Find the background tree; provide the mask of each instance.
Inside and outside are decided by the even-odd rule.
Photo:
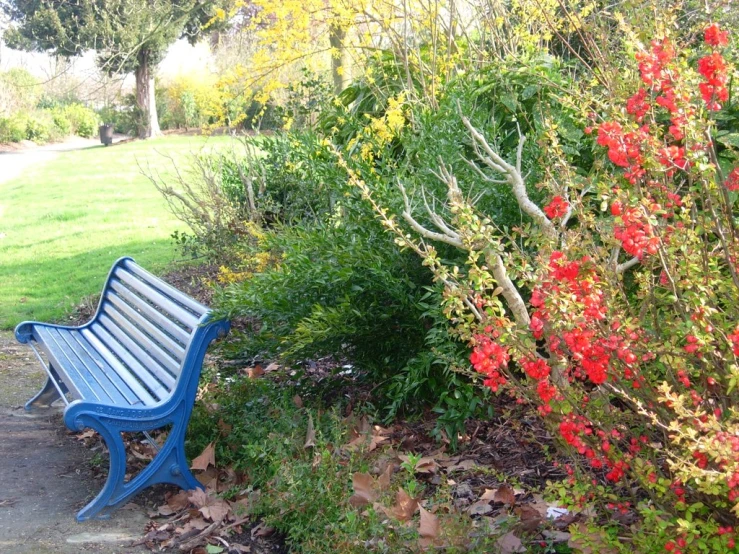
[[[143,139],[160,133],[155,103],[154,68],[166,52],[167,47],[179,38],[187,38],[192,44],[201,37],[204,26],[211,21],[218,21],[222,27],[225,23],[222,18],[214,18],[219,9],[218,0],[80,0],[73,3],[62,0],[0,0],[0,7],[10,18],[12,27],[5,33],[4,40],[11,48],[42,52],[69,57],[76,56],[91,48],[98,53],[98,65],[109,74],[135,73],[136,82],[136,103],[138,111],[138,136]]]

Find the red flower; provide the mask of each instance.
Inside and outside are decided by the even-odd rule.
[[[626,109],[628,113],[635,116],[637,122],[641,122],[648,111],[650,107],[649,103],[647,100],[647,91],[642,88],[639,91],[627,100]]]
[[[729,174],[724,184],[728,190],[733,191],[739,190],[739,167],[735,167]]]
[[[705,29],[704,34],[704,39],[707,44],[714,47],[722,47],[728,45],[728,31],[721,31],[718,25],[714,23]]]
[[[558,195],[554,197],[548,205],[544,207],[544,211],[549,218],[552,219],[559,218],[565,215],[569,206],[567,202],[563,197]]]
[[[727,67],[724,58],[717,52],[715,52],[698,60],[698,72],[711,84],[715,86],[725,85],[728,79],[726,72]]]

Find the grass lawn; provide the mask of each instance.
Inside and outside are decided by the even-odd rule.
[[[157,272],[177,258],[178,252],[169,237],[174,230],[185,228],[169,212],[164,200],[138,168],[148,164],[163,175],[171,172],[172,163],[161,155],[165,153],[186,163],[186,154],[203,149],[228,148],[231,138],[224,137],[171,136],[150,141],[137,141],[106,148],[101,146],[88,149],[61,153],[56,158],[25,170],[22,176],[0,184],[0,329],[11,328],[23,320],[59,321],[86,297],[100,292],[109,267],[119,256],[130,255],[145,267]]]

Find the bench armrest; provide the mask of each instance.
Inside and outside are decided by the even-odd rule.
[[[36,326],[66,330],[76,330],[85,327],[59,325],[41,322],[31,321],[26,321],[17,325],[14,332],[17,340],[21,343],[26,344],[33,338],[33,328]]]

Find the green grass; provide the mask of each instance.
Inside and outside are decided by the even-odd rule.
[[[176,258],[179,254],[170,238],[172,231],[185,229],[170,213],[163,198],[138,168],[148,166],[164,175],[172,173],[172,163],[161,154],[169,154],[186,165],[186,154],[202,149],[227,148],[231,140],[227,137],[172,136],[151,141],[138,141],[107,148],[99,147],[63,153],[48,162],[27,168],[21,177],[0,184],[0,329],[11,328],[23,320],[59,321],[85,298],[100,291],[110,266],[119,256],[130,255],[145,267],[159,272]]]

